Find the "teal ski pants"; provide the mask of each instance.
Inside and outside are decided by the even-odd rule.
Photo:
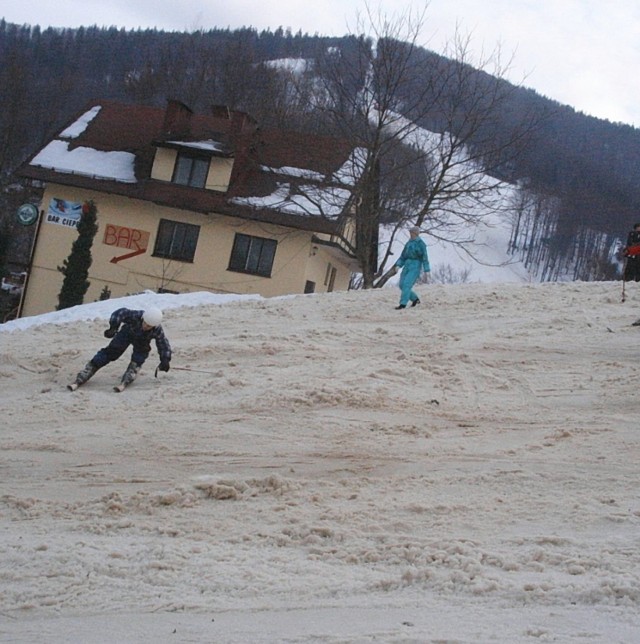
[[[400,305],[406,306],[410,301],[413,302],[418,299],[418,295],[412,290],[414,285],[420,276],[422,268],[422,261],[417,259],[408,259],[403,266],[399,282],[399,287],[401,290]]]

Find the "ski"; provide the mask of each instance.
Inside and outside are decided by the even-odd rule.
[[[113,391],[116,392],[120,393],[124,391],[125,390],[127,385],[123,383],[120,383],[120,384],[113,387]],[[76,391],[79,387],[80,386],[76,383],[72,383],[67,385],[67,389],[70,391]]]

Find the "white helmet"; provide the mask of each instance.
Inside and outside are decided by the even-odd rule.
[[[161,311],[154,307],[148,307],[143,313],[142,320],[148,325],[154,327],[160,325],[162,321],[163,316]]]

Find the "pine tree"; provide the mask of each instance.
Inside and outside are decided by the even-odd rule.
[[[105,284],[101,292],[99,297],[99,301],[105,301],[111,298],[111,291],[108,286],[108,285]]]
[[[77,227],[78,237],[73,243],[70,255],[58,269],[65,277],[58,297],[59,301],[57,308],[59,310],[82,304],[90,283],[87,279],[89,268],[92,262],[91,249],[95,235],[98,229],[97,221],[97,209],[93,200],[83,203],[81,216]]]

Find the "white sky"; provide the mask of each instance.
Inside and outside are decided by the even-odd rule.
[[[500,44],[504,63],[515,55],[508,78],[585,113],[610,120],[640,126],[640,84],[634,79],[640,64],[640,4],[635,0],[487,0],[431,0],[422,44],[438,52],[451,40],[457,25],[462,32],[471,35],[473,49],[491,51]],[[363,0],[325,0],[315,3],[299,0],[283,0],[267,3],[262,0],[183,0],[179,3],[172,0],[60,0],[54,3],[49,0],[8,0],[3,3],[2,16],[9,22],[43,26],[71,27],[95,25],[187,31],[201,29],[250,26],[260,29],[283,27],[310,33],[339,36],[347,33],[364,7]],[[412,4],[398,0],[382,0],[371,4],[390,16],[407,9]]]

